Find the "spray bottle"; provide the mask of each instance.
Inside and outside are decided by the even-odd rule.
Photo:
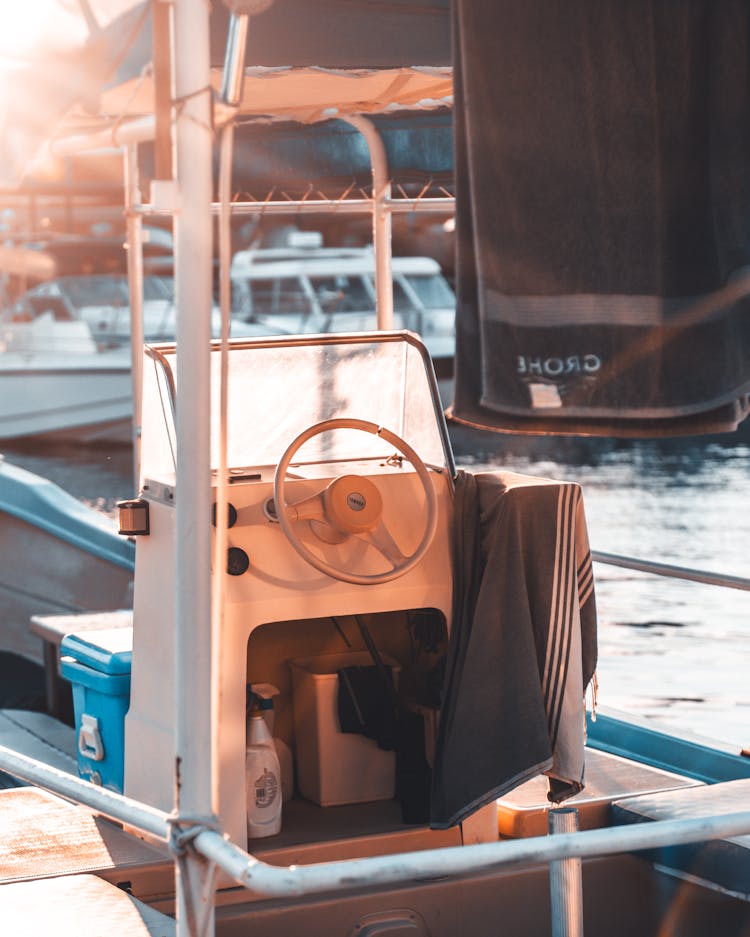
[[[282,799],[285,803],[293,797],[294,782],[293,757],[290,748],[284,740],[274,735],[274,723],[275,719],[274,698],[279,695],[279,691],[274,685],[263,683],[252,683],[251,688],[252,692],[258,699],[258,704],[272,738],[280,766],[280,771]]]
[[[271,733],[266,723],[261,705],[262,698],[254,689],[247,687],[247,717],[245,771],[247,822],[248,838],[258,838],[274,835],[280,832],[282,805],[280,765]]]

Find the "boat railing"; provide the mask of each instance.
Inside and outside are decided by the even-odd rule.
[[[659,820],[631,826],[605,828],[518,839],[288,867],[276,866],[263,862],[227,839],[209,820],[192,819],[180,822],[169,814],[83,780],[0,746],[0,769],[26,781],[95,810],[115,820],[167,843],[176,860],[190,850],[257,895],[290,897],[471,874],[485,873],[507,868],[581,859],[750,834],[750,811],[708,815],[675,820]]]
[[[592,551],[592,558],[595,562],[656,575],[746,591],[750,591],[750,579],[742,577],[645,560],[637,558],[597,551]]]
[[[186,859],[221,871],[233,881],[258,896],[285,898],[428,881],[441,878],[492,873],[523,866],[549,865],[553,921],[557,919],[565,934],[579,934],[573,922],[581,921],[580,861],[586,859],[750,834],[750,811],[713,814],[627,826],[579,831],[576,826],[551,828],[555,835],[514,839],[288,867],[268,864],[223,836],[213,817],[179,817],[93,784],[0,746],[0,770],[89,808],[167,845],[179,869]],[[750,579],[598,551],[592,551],[593,561],[650,574],[750,591]],[[578,880],[578,898],[567,885]],[[558,879],[566,886],[554,887]]]

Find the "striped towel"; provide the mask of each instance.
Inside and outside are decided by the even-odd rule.
[[[592,566],[580,486],[503,472],[473,475],[461,472],[457,478],[454,527],[454,589],[453,616],[433,774],[431,798],[431,826],[442,829],[459,822],[476,809],[539,773],[548,774],[551,800],[558,801],[581,790],[584,782],[585,690],[594,675],[597,654],[596,617]]]

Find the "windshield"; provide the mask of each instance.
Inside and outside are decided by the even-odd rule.
[[[145,301],[156,300],[166,300],[172,302],[174,301],[174,278],[168,277],[146,276],[143,281],[143,297]]]
[[[405,439],[428,464],[452,467],[444,434],[444,425],[422,350],[415,339],[394,332],[379,336],[273,339],[231,343],[229,362],[228,460],[229,468],[276,465],[294,437],[317,422],[340,417],[355,417],[384,426]],[[160,357],[147,357],[144,378],[142,461],[144,476],[157,477],[174,474],[175,433],[169,387],[176,374],[175,346],[154,346]],[[378,437],[360,432],[344,431],[318,436],[304,448],[304,461],[352,460],[389,457],[394,449]],[[212,468],[218,465],[219,350],[215,347],[212,356]]]
[[[108,306],[125,307],[129,306],[129,293],[127,279],[123,276],[94,276],[70,277],[60,281],[60,287],[73,306],[78,309],[94,306]],[[172,300],[174,290],[172,278],[148,276],[143,280],[143,295],[145,300]]]
[[[414,291],[425,308],[432,309],[448,308],[452,309],[455,304],[455,298],[450,286],[440,274],[426,275],[406,274],[405,278]]]
[[[61,288],[74,306],[79,309],[88,306],[125,306],[129,305],[127,281],[124,277],[100,276],[90,276],[86,277],[74,277],[61,281]]]
[[[260,317],[279,314],[286,315],[290,314],[295,315],[309,313],[309,301],[299,278],[288,277],[275,279],[260,279],[248,281],[250,290],[252,314]]]
[[[328,313],[372,311],[375,307],[374,295],[367,289],[363,278],[359,276],[336,275],[338,276],[311,276],[310,281],[322,311]]]

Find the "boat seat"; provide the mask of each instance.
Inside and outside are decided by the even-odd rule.
[[[1,709],[0,714],[0,744],[14,751],[78,777],[75,730],[71,727],[44,713],[17,709]],[[0,788],[17,786],[23,783],[14,780],[8,775],[0,772]]]
[[[674,820],[747,811],[750,800],[750,779],[740,779],[715,784],[703,785],[622,799],[612,804],[612,821],[621,824],[630,824],[655,820]],[[676,873],[731,893],[750,901],[750,834],[736,837],[644,850],[643,855]],[[747,823],[750,828],[750,812]]]
[[[120,826],[85,807],[70,803],[46,791],[33,787],[21,787],[0,791],[0,887],[18,881],[93,873],[112,884],[126,888],[140,899],[148,901],[174,890],[173,864],[166,846],[152,845],[124,831]],[[103,930],[99,933],[124,933],[114,930]],[[41,934],[46,932],[41,928],[33,933]],[[0,921],[6,920],[0,910]]]
[[[610,806],[613,801],[629,795],[642,794],[695,785],[701,783],[692,779],[632,761],[619,756],[586,748],[585,787],[583,791],[565,801],[565,806],[577,807],[579,814],[579,823],[581,830],[606,826],[610,821]],[[498,800],[498,827],[500,836],[513,838],[546,835],[548,831],[548,814],[552,806],[547,798],[548,784],[546,777],[540,775],[509,792]]]
[[[101,937],[105,935],[127,935],[131,937],[171,937],[176,933],[174,920],[133,897],[122,889],[90,873],[70,876],[41,879],[0,885],[0,919],[3,923],[3,934],[7,937],[37,937],[44,934],[54,934],[58,937]]]

